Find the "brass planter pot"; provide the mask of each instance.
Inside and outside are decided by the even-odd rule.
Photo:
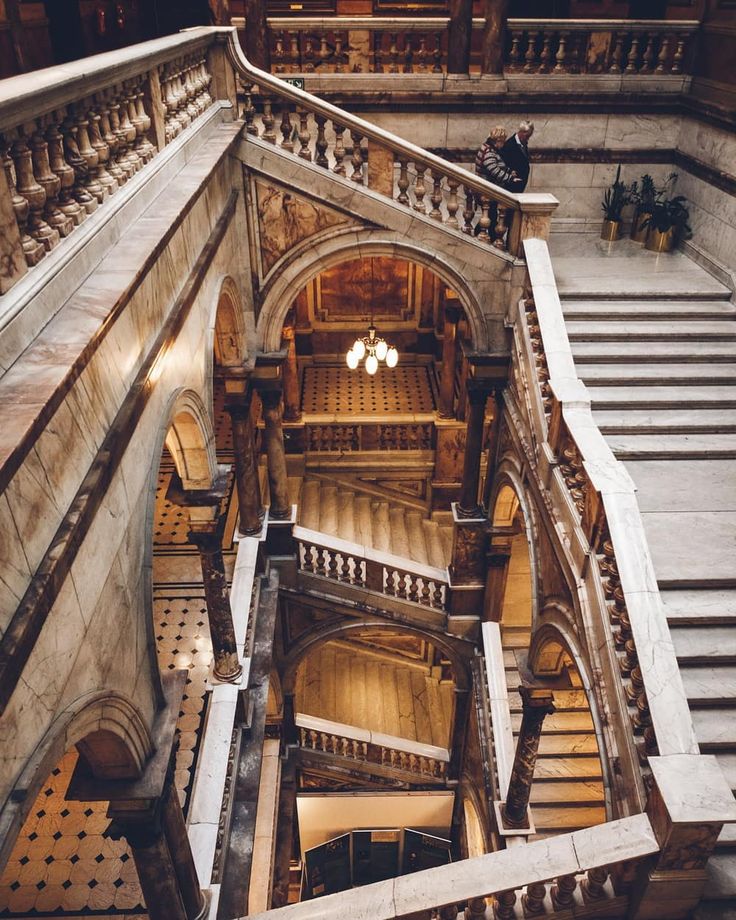
[[[645,246],[646,249],[654,252],[670,252],[674,248],[675,236],[675,228],[672,227],[666,231],[661,232],[654,228],[650,229],[647,236]]]
[[[648,235],[648,228],[643,226],[651,215],[646,212],[636,213],[634,217],[631,228],[630,236],[633,241],[641,243],[645,243]]]
[[[620,221],[604,220],[603,223],[600,238],[607,241],[614,241],[620,238]]]

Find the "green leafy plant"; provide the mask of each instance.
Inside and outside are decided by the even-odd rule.
[[[621,220],[623,209],[629,201],[629,190],[625,183],[621,182],[621,165],[619,164],[613,184],[604,193],[602,204],[602,209],[606,220],[617,222]]]
[[[629,188],[629,199],[635,206],[637,212],[641,214],[651,213],[657,199],[665,195],[677,179],[677,172],[669,174],[661,186],[656,185],[651,175],[646,174],[641,177],[641,184],[635,180]]]
[[[686,198],[681,195],[668,197],[662,193],[654,203],[651,211],[643,223],[643,227],[665,233],[673,229],[680,235],[688,238],[693,234],[689,222],[689,210],[685,204]]]

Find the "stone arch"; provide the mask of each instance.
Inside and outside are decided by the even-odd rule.
[[[218,288],[210,327],[212,336],[212,351],[216,364],[225,367],[241,367],[247,358],[246,330],[241,296],[237,284],[231,276],[227,275],[221,281]]]
[[[468,858],[484,855],[490,851],[476,799],[476,794],[474,790],[467,788],[463,797],[463,821],[467,853]]]
[[[0,813],[0,866],[5,865],[27,813],[31,808],[46,779],[66,752],[74,746],[84,755],[95,777],[105,779],[132,779],[140,776],[154,749],[152,736],[135,704],[124,695],[107,691],[95,691],[81,696],[56,717],[41,741],[28,759]]]
[[[405,237],[392,231],[352,227],[336,234],[334,230],[319,237],[310,237],[308,244],[297,248],[286,261],[281,272],[271,278],[262,291],[262,304],[258,319],[256,333],[258,347],[265,352],[277,351],[280,347],[283,323],[289,308],[300,290],[322,271],[344,261],[375,256],[403,258],[428,268],[444,281],[456,294],[465,312],[475,350],[482,352],[489,347],[486,321],[477,294],[465,279],[462,266],[454,264],[452,258],[443,253],[431,255]]]
[[[172,456],[184,489],[205,490],[211,488],[217,476],[217,464],[215,452],[215,435],[210,417],[199,395],[191,390],[181,390],[172,398],[165,428],[164,442]]]

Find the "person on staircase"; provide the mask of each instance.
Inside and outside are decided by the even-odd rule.
[[[506,162],[503,157],[502,151],[507,141],[507,132],[503,126],[496,126],[491,128],[488,136],[477,152],[475,162],[475,171],[478,176],[508,191],[516,191],[519,181],[519,176]],[[497,206],[496,202],[491,202],[489,214],[491,222],[491,236],[493,237],[497,222]],[[481,230],[480,220],[474,228],[474,235],[478,236]]]
[[[517,178],[513,187],[508,190],[518,193],[524,192],[528,182],[530,171],[530,159],[528,143],[534,132],[533,122],[525,120],[520,123],[516,133],[506,141],[500,151],[504,162],[515,173]]]

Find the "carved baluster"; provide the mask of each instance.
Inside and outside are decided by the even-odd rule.
[[[634,32],[632,39],[627,58],[626,68],[624,72],[628,74],[633,74],[638,72],[638,61],[639,35]]]
[[[107,195],[107,191],[98,180],[95,175],[98,165],[98,153],[91,145],[89,133],[89,121],[84,111],[79,108],[75,120],[77,131],[77,142],[79,153],[85,161],[87,168],[84,184],[87,192],[95,198],[98,204],[102,203]]]
[[[262,139],[272,144],[276,144],[276,135],[274,129],[275,120],[273,115],[272,106],[272,101],[270,97],[264,97],[263,102],[263,111],[262,118],[263,126],[263,131],[261,135]]]
[[[316,564],[315,571],[317,575],[325,576],[327,571],[327,561],[329,557],[329,554],[327,550],[321,547],[316,547],[317,551],[316,556]]]
[[[319,746],[319,736],[316,730],[309,730],[309,736],[310,746],[312,750],[318,750]]]
[[[520,44],[523,33],[521,30],[515,29],[512,32],[512,40],[508,58],[509,66],[509,70],[513,72],[519,70],[521,61]]]
[[[306,743],[307,735],[306,729],[300,726],[299,733],[299,743],[302,748],[306,747]]]
[[[137,150],[144,162],[150,162],[156,154],[157,150],[155,146],[151,141],[149,137],[149,132],[151,128],[151,117],[146,111],[144,101],[144,96],[143,81],[140,79],[135,87],[135,102],[137,118],[137,122],[140,126],[140,132],[136,144]]]
[[[624,650],[624,657],[619,660],[619,666],[623,677],[627,677],[631,674],[633,670],[638,664],[638,657],[634,641],[631,638],[625,641]]]
[[[57,245],[60,239],[58,231],[51,227],[46,221],[43,216],[46,203],[46,191],[36,178],[33,169],[32,153],[26,140],[23,128],[19,128],[16,137],[11,146],[11,155],[15,166],[16,184],[16,190],[29,204],[28,231],[33,239],[42,244],[45,250],[49,251]]]
[[[345,127],[337,123],[333,123],[335,134],[335,147],[334,151],[335,165],[332,170],[337,174],[344,176],[346,175],[346,170],[343,162],[346,154],[343,138]]]
[[[478,234],[478,239],[487,243],[491,243],[491,238],[490,197],[483,195],[480,196],[481,216],[479,222],[480,226],[480,230]]]
[[[421,595],[418,602],[425,606],[431,606],[431,594],[429,581],[426,579],[422,579],[421,584]]]
[[[448,218],[446,222],[447,226],[455,229],[459,228],[459,223],[456,215],[459,208],[457,192],[460,182],[456,179],[448,177],[447,181],[449,192],[447,203]]]
[[[43,216],[48,225],[56,231],[59,236],[65,237],[70,233],[74,225],[72,219],[61,211],[58,206],[58,200],[61,188],[61,179],[51,168],[49,156],[49,146],[43,131],[45,119],[39,119],[38,127],[31,137],[31,143],[33,170],[37,181],[45,191],[46,201]]]
[[[672,63],[671,73],[677,75],[682,72],[682,64],[685,53],[685,46],[686,40],[682,37],[678,37],[677,44]]]
[[[419,580],[412,574],[408,575],[409,583],[409,600],[415,603],[419,603]]]
[[[78,226],[84,219],[86,212],[74,198],[73,193],[75,178],[74,168],[66,162],[64,155],[64,140],[59,130],[59,124],[63,118],[63,112],[57,112],[49,121],[49,125],[46,132],[50,167],[60,180],[60,188],[58,200],[58,206],[61,213],[71,220],[74,226]]]
[[[244,118],[246,126],[246,131],[248,135],[258,136],[258,127],[254,124],[256,112],[252,97],[253,84],[244,84],[245,103],[244,106]]]
[[[425,177],[426,167],[419,163],[415,163],[416,177],[414,185],[414,194],[415,198],[414,209],[422,214],[426,213],[426,207],[424,203],[424,199],[426,192]]]
[[[654,44],[655,34],[651,32],[647,33],[647,42],[643,57],[642,67],[640,68],[639,73],[644,74],[652,74],[654,67]]]
[[[405,35],[403,56],[404,60],[403,71],[405,73],[413,73],[413,50],[412,46],[411,33],[406,33]]]
[[[528,38],[527,47],[525,55],[525,63],[523,68],[523,72],[528,73],[534,72],[536,68],[536,46],[539,33],[537,30],[530,30],[528,33]]]
[[[97,199],[90,194],[85,187],[84,181],[88,172],[88,167],[85,159],[80,153],[77,141],[77,127],[72,118],[69,114],[62,123],[61,128],[64,145],[65,160],[74,169],[74,184],[72,190],[73,197],[84,209],[86,214],[92,214],[97,209]]]
[[[438,221],[442,221],[442,214],[440,208],[443,199],[442,190],[442,184],[443,174],[432,169],[431,173],[433,184],[433,189],[430,198],[432,206],[429,216]]]
[[[546,912],[544,903],[546,895],[546,885],[540,882],[528,884],[524,894],[522,894],[522,908],[525,917],[544,915]]]
[[[435,583],[432,592],[432,606],[437,609],[444,609],[444,598],[443,596],[444,586]]]
[[[550,71],[550,67],[552,56],[551,46],[553,37],[553,33],[549,32],[545,32],[543,38],[543,45],[540,57],[540,64],[538,70],[539,73],[547,73]]]
[[[383,33],[378,31],[373,31],[373,46],[374,44],[373,57],[374,61],[373,68],[373,73],[381,73],[385,72],[383,62],[383,58],[384,54],[383,49]]]
[[[200,71],[202,76],[203,86],[203,93],[204,109],[208,108],[214,104],[214,101],[210,92],[210,88],[212,81],[212,76],[208,70],[206,58],[203,56],[200,61]]]
[[[407,192],[409,186],[408,167],[408,161],[406,157],[398,157],[399,167],[399,176],[397,184],[398,185],[399,193],[396,200],[403,205],[409,205],[409,198]]]
[[[289,56],[291,64],[291,70],[294,74],[300,72],[300,60],[299,37],[299,33],[295,31],[289,34]]]
[[[271,53],[272,65],[272,71],[277,74],[285,72],[284,32],[278,32],[275,36],[275,43]]]
[[[572,906],[574,902],[574,893],[577,886],[577,881],[574,873],[557,878],[551,889],[551,897],[554,908],[559,911],[563,910]]]
[[[567,50],[568,32],[561,32],[559,38],[559,44],[555,58],[556,62],[553,71],[554,73],[563,74],[568,72],[567,59]]]
[[[657,65],[654,71],[659,74],[666,73],[668,68],[670,39],[669,35],[666,34],[662,36],[659,53],[657,59]]]
[[[464,188],[465,198],[465,206],[463,210],[463,217],[464,223],[462,231],[469,235],[473,235],[473,221],[476,209],[476,200],[474,191],[467,186]]]
[[[361,145],[362,135],[352,130],[350,133],[353,144],[351,161],[353,169],[353,173],[350,177],[353,182],[363,184],[363,158]]]
[[[416,59],[419,72],[425,73],[427,69],[428,52],[426,45],[426,36],[422,34],[418,37],[419,44],[419,48],[416,55]]]
[[[194,66],[191,59],[185,64],[182,74],[182,80],[184,92],[184,96],[182,106],[188,117],[188,124],[191,124],[203,110],[197,103],[196,98],[198,94],[198,89],[195,83],[194,76]],[[136,128],[136,133],[138,136],[138,125],[136,124],[137,114],[137,110],[135,106],[135,95],[133,86],[132,93],[129,89],[129,116],[131,121]]]
[[[122,167],[128,171],[130,177],[142,166],[139,156],[131,149],[137,135],[135,129],[129,118],[127,102],[122,91],[116,97],[119,120],[117,133],[120,140],[120,153],[118,161]],[[84,155],[82,144],[83,133],[80,125],[79,137],[80,152]],[[177,123],[181,124],[178,119]]]
[[[485,920],[486,914],[486,903],[484,898],[470,898],[467,903],[464,913],[464,920]]]
[[[105,196],[113,194],[119,186],[117,179],[111,175],[106,166],[110,158],[110,150],[101,133],[101,117],[95,110],[90,109],[87,114],[90,144],[97,154],[97,165],[95,169],[95,180],[103,189]]]
[[[505,250],[506,246],[505,242],[507,226],[506,221],[507,209],[497,203],[496,214],[496,225],[494,229],[494,235],[493,246],[498,249]]]
[[[614,47],[611,56],[609,67],[609,73],[621,73],[621,64],[623,57],[623,50],[624,34],[621,32],[616,32],[614,40]]]
[[[289,152],[293,152],[294,148],[292,139],[293,127],[291,121],[290,105],[285,100],[282,104],[282,112],[280,126],[280,130],[282,137],[281,148]]]
[[[494,897],[494,915],[497,920],[513,920],[516,916],[515,906],[516,902],[516,892],[513,890],[499,893]]]
[[[311,161],[312,157],[309,145],[311,139],[308,122],[309,113],[306,109],[298,108],[299,126],[298,137],[300,145],[298,156],[304,160]],[[323,129],[324,127],[324,118],[323,120]]]
[[[189,126],[191,119],[189,114],[186,109],[186,93],[183,80],[183,61],[177,61],[174,66],[175,67],[172,80],[172,86],[175,103],[175,110],[174,117],[180,127],[179,133]],[[126,113],[124,104],[121,107],[121,124],[125,125],[125,119]],[[130,144],[133,138],[129,138]]]
[[[643,688],[636,699],[636,711],[632,719],[634,727],[637,731],[642,731],[647,727],[651,725],[651,715],[648,703],[648,698],[645,690]],[[638,666],[632,672],[632,685],[634,676],[638,670]]]
[[[46,253],[43,244],[33,239],[27,231],[28,220],[30,211],[29,202],[17,190],[14,162],[10,153],[10,148],[5,139],[0,139],[0,155],[11,197],[11,201],[20,233],[22,247],[27,264],[31,267],[39,263]]]
[[[443,55],[442,50],[442,32],[437,32],[434,36],[434,48],[432,53],[433,61],[432,73],[443,73],[442,59]]]
[[[606,899],[605,883],[608,877],[608,872],[605,867],[589,868],[586,878],[581,883],[581,887],[585,901],[597,901]]]
[[[394,74],[399,73],[399,67],[398,63],[399,53],[397,43],[398,38],[397,33],[390,33],[389,56],[389,72]]]
[[[342,73],[346,70],[344,66],[348,59],[348,55],[343,51],[344,41],[344,37],[342,32],[335,33],[335,73]]]

